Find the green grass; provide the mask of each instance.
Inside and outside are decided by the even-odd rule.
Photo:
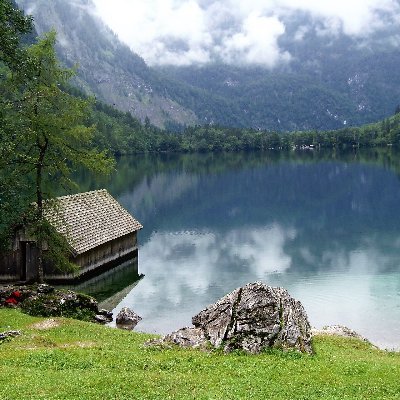
[[[400,354],[376,350],[368,344],[357,340],[332,337],[318,337],[314,339],[316,355],[312,356],[274,351],[255,356],[237,353],[223,356],[220,352],[205,353],[195,350],[147,348],[142,345],[151,335],[128,332],[70,319],[58,318],[60,326],[44,330],[37,329],[31,325],[45,319],[25,315],[16,310],[0,309],[0,332],[12,329],[21,329],[22,335],[0,344],[0,399],[187,399],[400,399]]]

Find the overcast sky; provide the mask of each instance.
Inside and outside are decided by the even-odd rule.
[[[389,23],[400,24],[400,0],[220,0],[94,0],[98,13],[114,32],[150,65],[161,64],[185,65],[206,63],[219,58],[228,63],[260,64],[270,67],[290,61],[291,55],[279,48],[278,41],[279,37],[285,34],[287,17],[300,12],[307,12],[313,19],[321,22],[318,34],[328,36],[335,35],[342,31],[348,35],[364,38]],[[296,40],[303,40],[309,27],[301,25],[295,35]]]

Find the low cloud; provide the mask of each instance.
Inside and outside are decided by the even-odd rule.
[[[308,15],[313,20],[318,22],[317,34],[324,36],[334,36],[340,33],[364,39],[375,32],[400,22],[400,6],[397,0],[332,0],[328,1],[314,0],[249,0],[245,2],[238,0],[149,0],[144,2],[139,0],[94,0],[97,12],[117,35],[151,65],[173,64],[178,65],[202,64],[217,60],[232,64],[260,64],[268,68],[272,68],[291,59],[291,55],[279,47],[279,38],[286,34],[286,22],[298,12]],[[293,39],[303,40],[310,27],[300,25]]]
[[[285,25],[276,17],[266,17],[255,14],[250,14],[243,22],[241,31],[227,37],[217,49],[221,56],[222,60],[230,64],[261,64],[272,68],[278,63],[290,60],[290,54],[280,49],[277,43],[278,38],[285,32]]]
[[[379,29],[383,28],[386,23],[396,22],[400,14],[400,7],[398,1],[394,0],[354,0],[350,1],[346,0],[327,1],[313,0],[281,0],[275,2],[280,9],[279,13],[285,10],[289,12],[298,11],[303,11],[320,20],[326,31],[335,34],[339,28],[347,35],[362,36],[367,36]]]

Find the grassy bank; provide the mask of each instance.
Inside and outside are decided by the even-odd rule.
[[[208,354],[193,350],[145,348],[141,347],[150,335],[122,331],[89,323],[69,319],[55,318],[52,323],[43,323],[46,319],[27,316],[15,310],[0,309],[0,332],[12,329],[21,329],[22,335],[0,344],[0,399],[220,399],[400,399],[400,354],[380,351],[359,340],[328,337],[315,337],[314,342],[316,354],[311,356],[275,351],[256,356],[237,354],[224,355],[217,352]]]

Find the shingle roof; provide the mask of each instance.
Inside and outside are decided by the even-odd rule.
[[[56,207],[47,208],[45,211],[45,217],[56,229],[60,233],[65,236],[72,250],[76,255],[81,254],[100,245],[117,238],[134,232],[138,230],[142,229],[142,225],[134,218],[104,189],[79,194],[59,197],[57,198]]]

